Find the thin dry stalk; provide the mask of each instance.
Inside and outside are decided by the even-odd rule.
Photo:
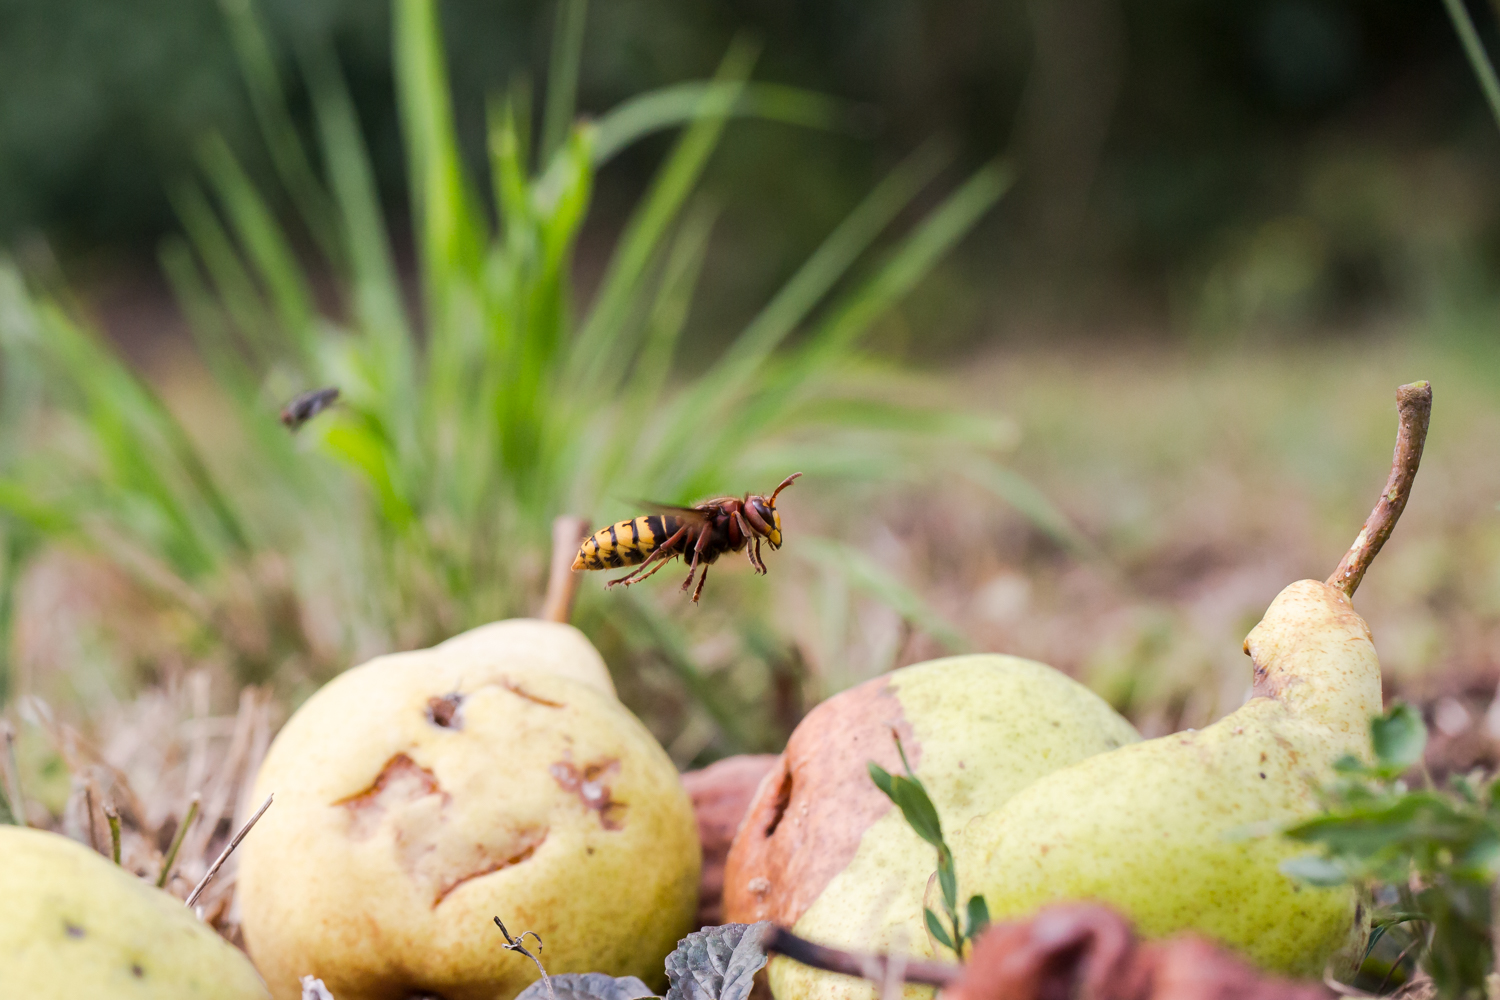
[[[214,877],[236,848],[271,805],[274,799],[274,792],[249,819],[232,838],[185,900],[185,905],[191,909]]]
[[[241,693],[235,726],[226,758],[217,775],[212,790],[205,798],[206,803],[201,822],[192,834],[185,847],[188,857],[202,857],[206,852],[212,837],[230,802],[252,740],[255,720],[261,694],[257,688],[246,688]]]
[[[7,778],[5,793],[10,803],[14,821],[20,826],[24,827],[28,826],[20,772],[15,749],[15,731],[8,720],[0,720],[0,733],[5,741]]]
[[[1397,391],[1399,425],[1391,471],[1384,491],[1352,545],[1326,583],[1352,597],[1372,561],[1392,532],[1404,509],[1420,462],[1429,425],[1433,390],[1426,380],[1400,386]]]
[[[106,801],[103,807],[110,831],[111,845],[111,858],[117,866],[121,864],[121,826],[119,814],[112,802]]]
[[[513,938],[501,920],[498,915],[493,918],[494,922],[501,931],[505,941],[503,948],[507,950],[514,951],[532,960],[537,967],[550,1000],[557,1000],[550,977],[537,955],[532,954],[524,945],[524,939],[529,934],[537,941],[537,951],[543,950],[542,940],[536,932],[528,930]]]
[[[569,623],[580,577],[571,568],[581,542],[587,537],[587,522],[575,516],[563,515],[554,519],[552,533],[552,548],[547,589],[541,619],[564,623]]]
[[[163,889],[169,879],[179,851],[188,831],[197,817],[202,797],[196,793],[192,797],[188,810],[180,823],[162,863],[156,886]]]

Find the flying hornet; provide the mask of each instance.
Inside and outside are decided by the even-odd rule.
[[[767,573],[761,550],[762,540],[774,550],[782,544],[781,520],[775,506],[777,496],[801,475],[799,471],[781,482],[769,498],[748,493],[744,498],[720,497],[689,507],[649,504],[655,513],[620,522],[597,531],[582,544],[571,568],[575,571],[638,566],[634,571],[607,583],[607,587],[637,583],[656,573],[677,555],[690,562],[690,571],[680,589],[686,591],[698,579],[691,598],[697,604],[710,566],[724,553],[745,551],[755,572]]]

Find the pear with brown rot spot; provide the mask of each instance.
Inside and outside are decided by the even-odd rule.
[[[276,800],[242,847],[238,891],[248,949],[277,1000],[297,1000],[302,975],[318,976],[338,1000],[403,1000],[410,995],[508,1000],[539,976],[535,964],[503,948],[492,918],[541,936],[548,973],[602,972],[654,981],[677,940],[692,929],[701,859],[694,816],[673,764],[644,726],[618,702],[601,657],[575,628],[554,622],[515,620],[482,627],[431,649],[380,657],[337,677],[300,707],[274,740],[258,777],[255,795]]]
[[[1229,716],[1206,728],[1134,744],[1058,770],[969,825],[954,851],[966,892],[982,892],[995,919],[1022,917],[1053,901],[1088,899],[1112,905],[1151,937],[1196,930],[1273,970],[1312,977],[1358,959],[1368,930],[1366,908],[1354,890],[1313,888],[1280,872],[1279,863],[1305,849],[1269,831],[1318,811],[1317,787],[1332,776],[1331,765],[1345,753],[1370,758],[1369,722],[1382,708],[1380,669],[1369,629],[1349,600],[1406,503],[1423,447],[1431,404],[1431,386],[1421,381],[1398,389],[1400,428],[1390,481],[1355,543],[1328,581],[1303,580],[1285,587],[1244,642],[1255,672],[1253,698]]]

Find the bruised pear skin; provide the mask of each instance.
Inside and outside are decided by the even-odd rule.
[[[1256,697],[1212,726],[1135,744],[1082,761],[1036,782],[999,808],[971,822],[954,850],[959,872],[972,889],[982,892],[995,920],[1023,917],[1054,901],[1098,900],[1124,913],[1148,937],[1194,930],[1234,949],[1268,970],[1313,977],[1362,943],[1367,929],[1362,903],[1353,890],[1308,887],[1279,872],[1280,862],[1307,849],[1264,829],[1317,813],[1316,787],[1330,776],[1332,763],[1347,752],[1369,759],[1369,719],[1382,710],[1379,666],[1368,627],[1341,591],[1310,579],[1285,587],[1245,642],[1254,663]]]
[[[793,733],[782,761],[762,784],[732,847],[726,873],[726,920],[775,919],[815,942],[862,951],[898,950],[915,955],[931,955],[922,915],[922,896],[936,865],[936,850],[919,838],[871,780],[866,766],[872,759],[895,774],[903,771],[890,733],[899,731],[912,768],[926,786],[950,838],[972,817],[994,809],[1032,781],[1071,763],[1140,739],[1132,727],[1099,697],[1065,675],[1041,663],[1004,655],[971,655],[941,659],[900,669],[835,696],[815,708]],[[779,1000],[869,1000],[869,984],[776,958],[769,966],[769,982]],[[909,987],[912,997],[931,993],[925,987]]]
[[[278,733],[257,778],[255,796],[275,795],[275,802],[243,845],[237,892],[248,949],[277,1000],[300,998],[299,977],[314,974],[341,1000],[397,1000],[430,995],[452,1000],[508,1000],[539,976],[533,962],[506,949],[492,918],[498,915],[513,934],[533,930],[543,939],[548,973],[590,972],[659,980],[664,957],[693,926],[701,857],[694,814],[671,760],[642,724],[595,679],[579,679],[535,653],[534,634],[514,648],[455,654],[450,646],[386,656],[345,672],[312,696]],[[550,634],[567,638],[573,630],[557,625]]]
[[[270,995],[247,958],[196,917],[178,899],[150,885],[95,852],[57,833],[0,825],[0,997],[34,1000],[72,1000],[98,997],[113,1000],[265,1000]]]

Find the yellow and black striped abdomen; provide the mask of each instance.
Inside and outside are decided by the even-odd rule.
[[[597,531],[582,544],[572,566],[573,571],[615,568],[640,564],[657,548],[675,533],[678,527],[677,519],[669,515],[650,515],[619,522]]]

